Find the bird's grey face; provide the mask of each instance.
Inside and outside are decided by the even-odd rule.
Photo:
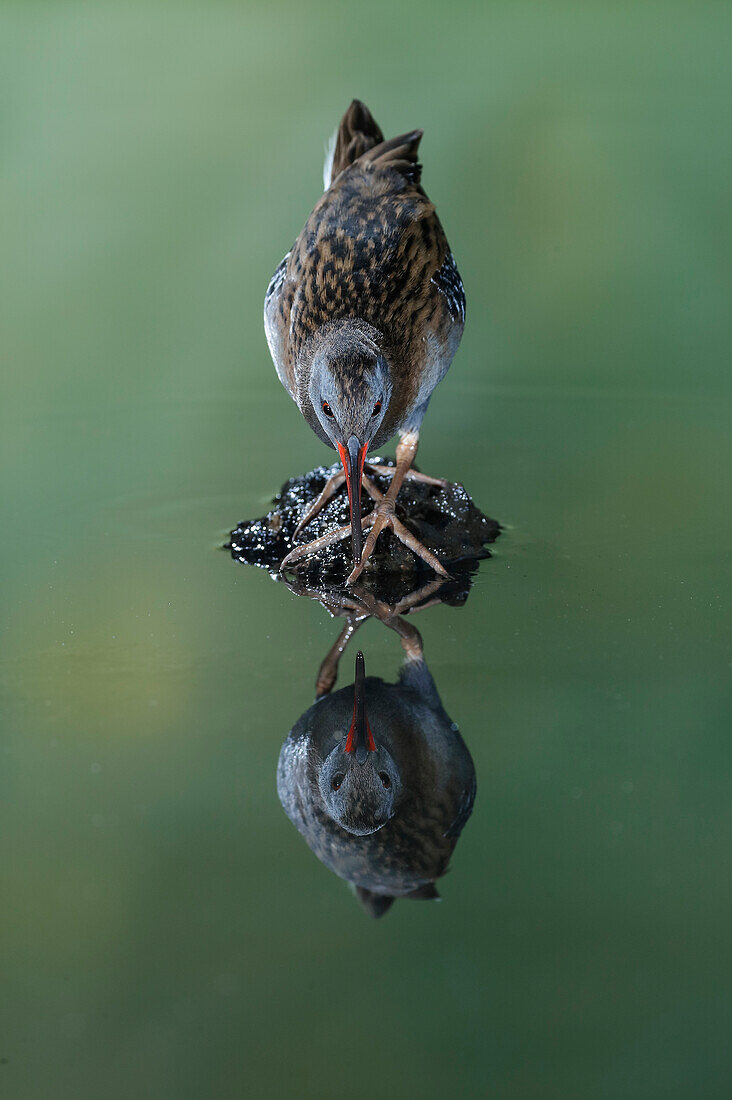
[[[324,352],[314,359],[308,394],[320,424],[338,452],[345,471],[349,499],[354,565],[360,561],[362,550],[361,499],[361,482],[364,463],[369,446],[382,424],[391,395],[391,382],[388,366],[381,355],[356,352],[346,355],[333,356]]]
[[[310,379],[309,394],[314,410],[323,429],[337,450],[347,448],[349,440],[355,436],[359,449],[366,448],[380,429],[391,398],[392,386],[388,365],[381,355],[332,358],[324,354],[315,359]]]
[[[356,659],[353,713],[350,726],[323,762],[318,772],[318,785],[327,814],[343,829],[354,835],[365,835],[375,832],[388,822],[393,815],[401,787],[399,772],[393,758],[385,747],[377,742],[369,726],[366,710],[365,685],[365,668],[363,654],[359,652]]]

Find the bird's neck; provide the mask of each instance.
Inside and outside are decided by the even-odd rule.
[[[383,333],[368,323],[357,318],[347,318],[328,322],[317,328],[304,345],[299,356],[298,373],[301,379],[304,375],[309,380],[313,365],[317,358],[323,357],[334,363],[363,359],[373,359],[387,350]]]

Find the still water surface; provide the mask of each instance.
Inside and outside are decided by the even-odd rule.
[[[458,31],[442,9],[419,35],[424,59],[443,74],[438,47],[464,59],[464,80],[419,86],[417,61],[385,68],[380,84],[362,58],[341,58],[303,106],[294,79],[299,51],[330,43],[326,4],[279,25],[268,9],[132,7],[86,17],[72,4],[38,20],[35,6],[6,10],[2,69],[14,90],[3,154],[7,336],[1,442],[5,531],[2,633],[2,1010],[0,1091],[11,1099],[76,1098],[388,1095],[539,1097],[720,1097],[729,1091],[729,682],[730,440],[727,291],[720,231],[726,211],[722,7],[673,5],[674,19],[566,7],[551,28],[537,9],[497,9]],[[363,914],[346,886],[315,860],[279,807],[274,778],[285,734],[313,701],[315,672],[339,628],[319,603],[299,597],[218,549],[237,520],[261,514],[284,479],[329,459],[277,382],[261,332],[261,300],[270,275],[317,196],[322,141],[354,93],[364,97],[387,132],[424,125],[425,186],[437,203],[468,288],[465,341],[424,422],[419,461],[424,471],[457,480],[506,528],[462,608],[434,606],[418,616],[430,670],[474,757],[479,795],[436,904],[399,903],[379,922]],[[358,633],[370,673],[394,682],[403,655],[397,635],[370,621]],[[364,56],[380,56],[383,38],[363,24]],[[407,13],[391,12],[396,43],[412,29]],[[281,77],[272,103],[262,93],[276,60]]]

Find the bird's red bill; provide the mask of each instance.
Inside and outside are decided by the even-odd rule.
[[[356,437],[350,437],[347,447],[338,442],[338,452],[345,471],[351,522],[354,565],[360,563],[362,548],[361,505],[361,492],[363,468],[370,440],[359,448]]]

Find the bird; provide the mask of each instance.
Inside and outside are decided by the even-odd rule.
[[[293,245],[276,268],[265,294],[263,327],[279,379],[318,438],[338,453],[345,473],[334,474],[298,524],[297,536],[346,480],[351,523],[291,551],[282,561],[283,569],[351,534],[354,567],[346,583],[353,584],[363,569],[382,530],[388,529],[443,578],[449,576],[440,562],[398,519],[394,506],[404,478],[413,477],[437,486],[448,483],[413,471],[421,424],[434,390],[448,370],[461,339],[465,320],[465,294],[460,274],[434,206],[422,188],[418,149],[424,132],[418,128],[387,140],[365,104],[355,98],[344,114],[325,160],[323,193]],[[364,471],[368,450],[379,448],[397,433],[396,466],[375,466],[392,478],[383,495]],[[372,511],[362,519],[361,484],[375,503]]]
[[[373,917],[383,916],[397,898],[438,899],[436,881],[444,874],[461,832],[472,811],[476,790],[476,775],[471,755],[457,728],[446,715],[424,657],[406,654],[396,685],[366,675],[363,652],[356,655],[354,685],[320,697],[297,721],[282,745],[277,768],[277,794],[286,813],[317,857],[338,876],[351,883],[363,908]]]

